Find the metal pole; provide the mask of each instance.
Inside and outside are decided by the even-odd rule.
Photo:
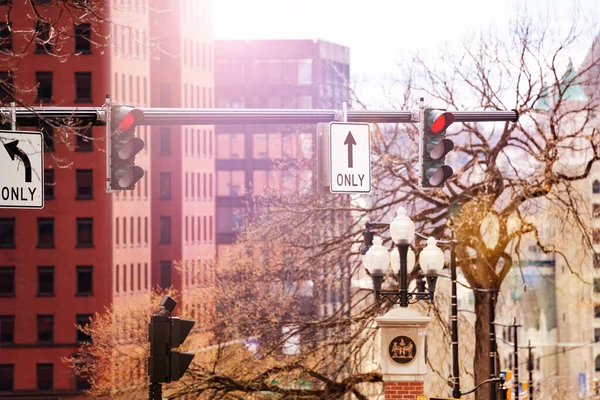
[[[162,400],[162,384],[160,383],[150,383],[149,386],[149,400]]]
[[[400,267],[398,279],[399,283],[400,305],[402,307],[408,307],[408,295],[407,258],[409,243],[399,243],[397,246],[399,252],[400,258]]]
[[[518,354],[518,327],[516,318],[515,316],[513,325],[514,333],[513,332],[514,340],[514,369],[515,389],[515,399],[519,399],[519,377]]]
[[[461,396],[459,370],[459,350],[458,327],[458,317],[457,294],[457,282],[456,259],[456,242],[452,239],[451,246],[451,258],[450,262],[451,276],[451,303],[452,347],[453,369],[453,397],[459,399]]]
[[[210,109],[176,108],[139,108],[144,114],[144,125],[205,125],[230,124],[307,123],[311,124],[336,121],[344,114],[343,110],[307,109]],[[37,126],[41,119],[51,120],[55,122],[78,121],[84,124],[90,124],[96,126],[104,126],[106,122],[104,118],[104,108],[100,107],[17,107],[15,111],[17,123],[22,126]],[[419,113],[406,111],[346,110],[347,122],[386,123],[404,123],[419,122]],[[509,111],[449,111],[455,116],[455,122],[470,122],[503,121],[516,122],[520,116],[516,110]],[[11,115],[11,108],[0,108],[0,114]]]
[[[490,336],[489,340],[490,354],[489,352],[490,364],[490,378],[495,378],[497,374],[496,373],[496,368],[497,362],[496,357],[497,353],[495,333],[495,306],[494,302],[495,298],[495,291],[491,290],[489,293],[489,336]],[[490,398],[495,400],[496,394],[497,384],[493,382],[490,386]]]
[[[528,344],[528,364],[529,380],[528,385],[529,395],[529,399],[527,400],[533,400],[534,393],[533,382],[533,377],[534,361],[532,353],[532,349],[531,342],[529,339]]]
[[[11,128],[14,132],[16,129],[16,123],[17,119],[16,114],[16,106],[15,102],[12,102],[10,103],[11,107],[11,118],[10,116],[11,122]]]

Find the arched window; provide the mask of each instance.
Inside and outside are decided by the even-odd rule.
[[[595,360],[595,369],[596,371],[600,371],[600,355],[598,355]]]
[[[598,180],[594,180],[592,188],[593,192],[593,194],[600,194],[600,181]]]

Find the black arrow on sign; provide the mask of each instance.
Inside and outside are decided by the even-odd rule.
[[[32,182],[32,176],[31,165],[30,161],[28,157],[23,150],[17,147],[19,142],[20,141],[16,140],[9,143],[5,143],[4,146],[6,149],[12,160],[14,160],[15,156],[21,159],[25,167],[25,182]]]
[[[348,145],[348,166],[349,168],[353,168],[353,151],[352,146],[356,144],[355,140],[351,132],[349,131],[344,143],[344,145]]]

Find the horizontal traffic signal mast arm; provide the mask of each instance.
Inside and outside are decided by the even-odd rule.
[[[105,111],[103,107],[16,107],[15,112],[18,126],[37,126],[41,120],[46,120],[58,123],[63,123],[66,121],[76,121],[83,125],[90,124],[96,126],[105,126]],[[4,124],[10,124],[11,120],[11,108],[4,107],[0,109],[0,122]]]
[[[454,111],[450,110],[449,112],[454,115],[454,122],[475,122],[498,121],[517,122],[519,118],[519,114],[516,110],[504,111]]]
[[[240,109],[180,109],[158,108],[139,108],[143,111],[147,125],[160,125],[189,124],[193,125],[242,124],[299,123],[315,124],[342,120],[342,110],[314,109],[252,109],[248,108]],[[347,122],[411,123],[419,118],[409,111],[380,111],[358,110],[347,110]]]
[[[144,125],[203,125],[236,124],[299,123],[314,123],[338,121],[343,120],[343,111],[339,109],[235,109],[231,108],[223,109],[163,108],[138,108],[144,113]],[[42,120],[60,122],[75,120],[82,124],[90,124],[96,126],[105,126],[106,122],[105,111],[103,107],[16,107],[15,112],[18,126],[35,126]],[[404,123],[419,122],[418,112],[401,111],[346,110],[347,122],[382,123]],[[502,121],[516,122],[520,116],[516,110],[509,111],[448,111],[455,116],[455,122],[469,122]],[[0,108],[1,123],[9,124],[11,120],[11,107]]]

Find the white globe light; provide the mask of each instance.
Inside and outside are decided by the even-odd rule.
[[[444,264],[444,255],[441,249],[437,247],[437,242],[435,238],[429,237],[427,240],[427,245],[421,252],[419,257],[419,261],[421,269],[426,276],[435,276],[439,275],[443,268]]]
[[[396,275],[399,273],[400,267],[400,257],[398,249],[395,247],[390,250],[390,264],[393,271]],[[414,252],[409,246],[407,254],[407,271],[411,272],[415,265],[416,257]]]
[[[390,231],[392,239],[395,244],[404,243],[410,243],[414,239],[415,231],[415,226],[413,221],[407,216],[406,209],[403,207],[398,207],[397,214],[390,224]]]
[[[375,276],[383,276],[389,267],[389,254],[387,250],[383,247],[382,243],[382,239],[379,237],[373,237],[373,244],[367,252],[364,257],[363,262],[370,275]]]

